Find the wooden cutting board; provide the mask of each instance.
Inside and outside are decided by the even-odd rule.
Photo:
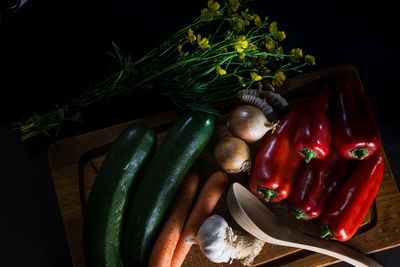
[[[77,267],[85,266],[82,245],[82,234],[83,212],[91,187],[100,167],[111,144],[125,127],[134,121],[131,121],[62,140],[50,146],[48,154],[53,179],[73,263]],[[385,169],[382,182],[375,201],[355,237],[350,240],[345,244],[366,253],[370,253],[395,247],[400,245],[400,195],[385,153],[384,154]],[[279,91],[288,100],[292,107],[306,105],[311,98],[321,89],[321,85],[335,73],[348,73],[359,80],[358,73],[352,65],[341,65],[297,76],[286,81]],[[255,258],[254,266],[324,266],[339,262],[334,258],[303,250],[266,244],[258,257]],[[314,235],[319,235],[319,225],[315,222],[306,222],[297,220],[288,213],[285,203],[265,204],[281,217],[282,221],[304,232]],[[159,142],[161,141],[171,123],[177,119],[179,115],[177,111],[173,110],[136,120],[146,123],[155,128]],[[213,138],[193,167],[200,175],[202,183],[218,168],[212,156],[214,142]],[[215,264],[210,262],[200,252],[197,246],[193,246],[185,261],[183,266],[242,266],[239,262],[235,261],[231,264]],[[234,229],[244,231],[234,222],[227,209],[225,196],[223,196],[212,213],[222,215]],[[231,183],[239,182],[247,187],[247,174],[236,174],[229,177]],[[263,141],[250,145],[253,158]],[[222,109],[227,112],[232,109],[232,105]],[[217,123],[223,123],[221,118]]]

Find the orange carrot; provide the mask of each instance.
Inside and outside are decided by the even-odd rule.
[[[197,201],[190,214],[186,222],[173,255],[171,267],[178,267],[182,264],[192,245],[193,244],[185,244],[185,237],[195,237],[201,226],[204,221],[209,217],[217,203],[220,198],[226,189],[228,185],[228,178],[226,172],[218,171],[211,175],[201,190],[200,194]]]
[[[185,221],[194,197],[196,194],[199,183],[199,178],[197,173],[190,172],[187,175],[179,189],[179,190],[175,198],[167,219],[159,236],[153,248],[149,261],[149,267],[169,267],[171,263],[172,257]]]

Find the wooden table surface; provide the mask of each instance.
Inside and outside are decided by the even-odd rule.
[[[131,121],[63,140],[53,144],[49,149],[49,161],[59,204],[74,266],[84,266],[84,260],[82,246],[82,234],[83,212],[85,204],[94,180],[110,145],[124,128],[133,121]],[[365,218],[360,232],[345,244],[366,253],[370,253],[391,248],[400,245],[400,195],[385,153],[384,152],[385,167],[384,176],[373,207]],[[357,72],[352,65],[342,65],[297,76],[286,81],[283,87],[279,89],[293,107],[305,105],[327,79],[334,73],[345,72],[359,79]],[[265,244],[264,248],[255,261],[254,265],[273,266],[324,266],[337,262],[337,260],[323,255],[298,249]],[[179,115],[177,111],[173,110],[136,120],[144,122],[155,128],[160,143],[169,126]],[[279,214],[283,221],[302,231],[315,235],[319,232],[318,223],[298,221],[288,214],[284,203],[278,204],[267,204],[273,211]],[[193,168],[197,168],[203,181],[208,178],[209,173],[219,168],[212,159],[212,141],[208,146]],[[207,260],[200,252],[197,246],[193,246],[184,263],[185,266],[224,266],[229,264],[214,264]],[[230,216],[223,196],[215,209],[213,213],[222,215],[234,229],[241,229]],[[247,186],[245,173],[236,175],[230,175],[230,182],[239,182]],[[253,157],[261,143],[259,142],[251,146]],[[239,262],[234,262],[232,266],[240,266]]]

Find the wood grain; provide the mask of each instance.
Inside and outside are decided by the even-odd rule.
[[[95,178],[110,145],[122,130],[133,121],[131,121],[59,141],[51,146],[48,153],[49,161],[66,234],[74,266],[84,266],[84,259],[82,247],[82,227],[84,206]],[[363,225],[366,231],[359,233],[352,239],[345,244],[365,253],[371,253],[400,245],[400,195],[385,153],[384,154],[385,168],[383,180],[376,198],[376,210],[371,210],[364,220]],[[287,80],[279,90],[288,100],[292,107],[305,105],[320,89],[322,84],[331,78],[333,74],[345,72],[359,79],[357,72],[352,65],[342,65],[297,76]],[[254,266],[324,266],[337,262],[337,260],[326,256],[298,249],[266,244],[260,254],[255,260]],[[266,205],[287,224],[306,233],[314,235],[319,234],[319,225],[315,222],[307,222],[299,221],[289,214],[284,202]],[[179,115],[177,111],[173,110],[135,120],[144,122],[155,128],[160,143],[168,127]],[[193,167],[200,175],[202,182],[218,167],[212,157],[213,141],[209,144]],[[207,260],[200,252],[197,246],[193,246],[183,266],[242,266],[239,262],[234,261],[232,265],[226,264],[214,264]],[[215,208],[214,213],[223,216],[234,229],[242,230],[235,222],[228,212],[224,195]],[[230,183],[237,182],[247,186],[247,176],[243,174],[230,175]],[[253,158],[263,141],[251,145],[252,154]],[[377,212],[377,221],[373,221],[373,213]]]

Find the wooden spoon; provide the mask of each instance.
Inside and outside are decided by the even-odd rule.
[[[304,249],[327,255],[341,260],[355,266],[372,267],[383,266],[358,251],[334,241],[326,240],[312,236],[290,228],[286,225],[255,196],[252,193],[239,183],[235,183],[231,185],[227,194],[227,202],[228,208],[232,216],[239,225],[245,230],[257,238],[268,243],[279,245]]]

